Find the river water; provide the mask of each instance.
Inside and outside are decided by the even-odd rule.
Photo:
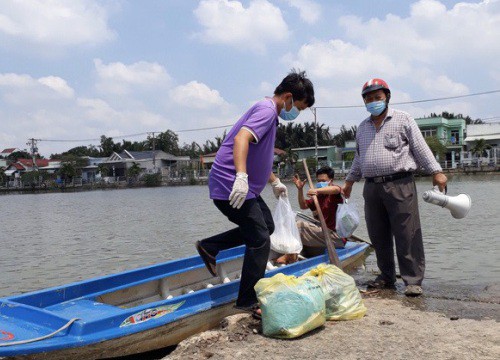
[[[227,230],[231,225],[208,198],[208,188],[204,186],[186,186],[116,190],[102,190],[86,192],[13,195],[0,196],[1,220],[0,243],[0,296],[5,296],[117,272],[195,254],[194,241]],[[498,289],[500,285],[500,255],[498,241],[500,237],[499,203],[500,199],[500,177],[496,175],[455,175],[449,179],[449,196],[464,193],[471,195],[473,206],[467,217],[461,220],[453,219],[446,209],[420,201],[420,212],[424,236],[427,264],[425,289],[438,294],[441,288],[483,289],[490,288]],[[357,203],[362,219],[357,235],[368,239],[363,216],[362,184],[355,184],[352,197]],[[376,269],[375,256],[371,253],[366,262],[366,273],[369,278]],[[430,178],[416,180],[419,195],[431,188]],[[298,211],[297,191],[292,182],[288,185],[292,206]],[[276,202],[269,187],[262,195],[272,209]]]

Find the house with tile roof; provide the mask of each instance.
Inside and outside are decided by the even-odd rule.
[[[109,169],[109,176],[118,177],[126,177],[127,170],[136,163],[140,166],[143,171],[149,173],[162,172],[180,164],[187,165],[190,160],[189,156],[176,156],[160,150],[150,151],[131,151],[125,150],[119,154],[115,152],[101,164],[105,166]]]
[[[4,172],[8,179],[11,183],[17,181],[23,173],[36,170],[43,171],[52,172],[56,171],[48,171],[46,170],[55,168],[51,165],[57,164],[60,160],[35,159],[35,168],[34,166],[33,159],[27,159],[23,158],[17,160],[19,161],[11,163],[5,168]]]
[[[3,150],[0,152],[0,156],[4,158],[5,158],[12,154],[16,152],[18,152],[23,151],[18,148],[7,148]]]

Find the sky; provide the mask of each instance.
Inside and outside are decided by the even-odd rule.
[[[37,148],[44,157],[82,145],[99,145],[99,136],[113,137],[115,142],[145,140],[148,132],[176,131],[180,145],[194,141],[201,144],[223,134],[254,102],[273,94],[275,88],[292,68],[305,70],[315,87],[318,122],[329,126],[332,134],[337,133],[341,125],[358,125],[367,115],[360,94],[363,83],[377,77],[386,80],[391,89],[393,103],[475,94],[500,89],[500,0],[467,1],[435,0],[322,1],[318,0],[143,0],[139,1],[55,0],[0,0],[0,149],[15,147],[26,150],[28,138],[40,139]],[[492,94],[393,106],[410,113],[415,118],[446,111],[494,121],[500,121],[500,92]],[[296,121],[300,123],[314,120],[313,113],[306,109]],[[359,106],[346,108],[328,107]]]

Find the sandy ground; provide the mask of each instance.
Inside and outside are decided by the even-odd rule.
[[[422,359],[431,360],[458,359],[462,360],[471,359],[500,359],[500,306],[498,301],[479,304],[487,309],[488,316],[483,316],[481,320],[468,319],[453,315],[453,310],[437,312],[423,311],[416,306],[409,306],[404,299],[392,299],[378,295],[365,297],[365,304],[368,309],[367,315],[363,319],[343,322],[327,322],[325,326],[294,340],[281,340],[264,337],[260,331],[260,322],[247,315],[239,314],[226,318],[218,328],[200,334],[187,339],[177,346],[175,350],[163,359],[274,359],[340,359],[344,360],[357,359]],[[469,304],[460,304],[460,315],[468,308]],[[455,306],[448,301],[446,306],[451,309]]]

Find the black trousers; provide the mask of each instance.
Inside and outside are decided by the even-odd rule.
[[[401,276],[406,285],[421,285],[424,277],[425,267],[424,249],[419,215],[417,191],[413,176],[389,182],[379,184],[366,182],[364,188],[363,194],[365,201],[365,217],[369,236],[375,250],[378,266],[384,279],[391,282],[396,282],[396,274],[394,254],[394,242]]]
[[[215,206],[232,222],[239,226],[238,227],[220,234],[205,239],[201,241],[202,247],[212,255],[216,256],[220,251],[242,245],[246,245],[239,291],[238,298],[236,302],[236,306],[250,306],[257,303],[257,297],[254,288],[255,284],[264,276],[270,250],[270,236],[274,230],[274,224],[270,210],[260,196],[254,199],[250,199],[246,200],[240,209],[236,209],[231,206],[228,201],[222,200],[214,200]]]

